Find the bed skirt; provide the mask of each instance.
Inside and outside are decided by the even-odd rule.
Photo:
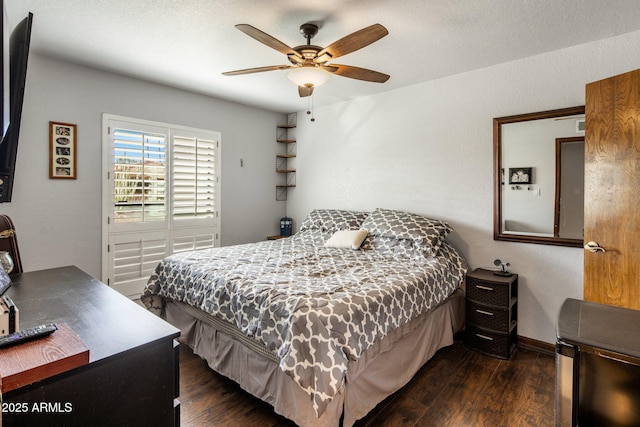
[[[255,347],[218,324],[205,313],[199,314],[179,303],[167,301],[165,312],[166,320],[181,330],[180,342],[192,348],[195,354],[205,359],[212,369],[238,383],[243,389],[274,407],[275,412],[293,421],[300,426],[338,427],[342,418],[342,425],[348,427],[371,411],[377,404],[406,384],[414,375],[439,349],[454,344],[453,335],[464,327],[464,290],[458,289],[445,302],[394,331],[366,350],[358,360],[350,362],[346,378],[346,384],[334,398],[321,416],[317,417],[311,403],[311,399],[294,380],[281,370],[275,358],[267,353],[255,351]]]

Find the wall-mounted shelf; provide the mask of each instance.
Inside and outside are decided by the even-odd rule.
[[[296,170],[291,167],[290,160],[296,157],[297,147],[297,141],[291,131],[296,128],[297,118],[297,113],[292,113],[287,116],[287,124],[276,126],[276,141],[284,146],[284,153],[276,155],[276,172],[284,175],[284,183],[276,186],[276,201],[286,201],[288,189],[296,186]]]

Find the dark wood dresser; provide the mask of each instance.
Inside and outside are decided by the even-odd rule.
[[[19,308],[21,329],[51,322],[67,324],[89,349],[89,363],[46,379],[13,390],[3,395],[2,426],[137,426],[150,425],[158,427],[179,425],[179,351],[176,339],[180,334],[179,330],[76,267],[72,266],[12,275],[13,286],[6,292]]]
[[[518,275],[503,276],[497,275],[492,271],[484,269],[477,269],[466,275],[466,324],[465,343],[471,348],[488,355],[506,359],[510,358],[517,345],[517,313],[518,291]]]

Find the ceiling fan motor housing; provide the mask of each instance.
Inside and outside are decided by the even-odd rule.
[[[314,24],[310,23],[305,23],[300,26],[300,31],[307,40],[308,41],[316,35],[317,35],[318,31],[318,26]]]

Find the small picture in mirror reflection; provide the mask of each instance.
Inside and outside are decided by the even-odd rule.
[[[532,184],[532,170],[531,166],[526,168],[509,168],[509,184]]]

